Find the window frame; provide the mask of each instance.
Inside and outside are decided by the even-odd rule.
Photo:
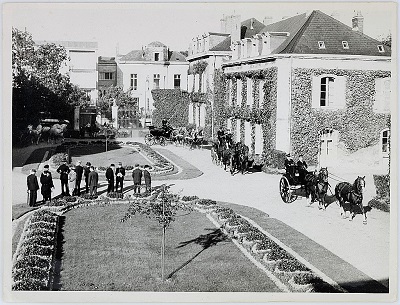
[[[342,41],[342,45],[343,49],[349,49],[349,45],[348,41]]]
[[[179,74],[174,74],[174,89],[180,89],[181,87],[181,75]],[[176,81],[179,81],[179,85],[176,84]]]
[[[138,79],[137,74],[131,74],[130,83],[130,87],[135,91],[139,90],[138,89],[137,86],[138,88]]]
[[[154,52],[154,57],[153,58],[155,62],[156,60],[156,62],[160,61],[160,52]]]
[[[324,41],[318,41],[318,49],[326,49],[326,47]]]
[[[385,49],[383,45],[377,45],[377,46],[379,53],[385,53]]]
[[[385,128],[385,129],[381,131],[380,138],[380,150],[381,154],[388,155],[390,154],[390,139],[391,133],[390,135],[390,130],[389,128]],[[386,143],[383,143],[384,139],[386,139]],[[384,150],[384,147],[386,147],[386,150]],[[386,133],[386,136],[383,135]]]
[[[153,74],[153,89],[160,89],[160,74]],[[155,81],[157,80],[158,82]]]

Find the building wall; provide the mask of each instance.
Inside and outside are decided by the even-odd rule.
[[[99,62],[97,66],[98,74],[98,79],[97,86],[98,90],[105,90],[111,86],[116,86],[117,84],[117,64],[115,63],[109,63]],[[102,79],[101,74],[106,72],[113,73],[114,77],[112,80],[106,79]]]
[[[374,168],[378,171],[387,168],[387,162],[383,157],[382,153],[366,154],[361,160],[357,161],[361,151],[379,151],[381,146],[381,134],[383,130],[390,127],[390,112],[380,112],[373,109],[376,99],[376,80],[390,77],[390,63],[386,61],[350,61],[340,62],[336,60],[321,60],[318,65],[314,60],[299,59],[293,62],[291,97],[291,131],[290,135],[291,149],[295,156],[302,154],[309,163],[331,166],[338,165],[338,162],[349,164],[370,164],[370,169]],[[328,74],[336,79],[343,78],[343,103],[335,108],[316,108],[313,99],[319,98],[320,84],[314,80]],[[320,154],[320,148],[325,149],[325,144],[320,144],[322,130],[332,130],[332,146],[328,149],[333,149],[331,157],[325,159],[324,153]],[[336,86],[341,85],[338,81]]]
[[[119,63],[118,66],[121,76],[118,80],[118,83],[123,86],[124,91],[128,90],[131,85],[131,74],[137,74],[138,83],[137,90],[132,91],[132,97],[139,97],[139,108],[146,108],[146,100],[148,100],[150,111],[154,110],[153,99],[150,90],[155,89],[154,84],[154,74],[159,74],[160,76],[159,89],[174,89],[174,74],[181,74],[181,82],[180,89],[187,89],[187,77],[188,63],[164,65],[164,63],[146,62],[136,62],[134,63]]]

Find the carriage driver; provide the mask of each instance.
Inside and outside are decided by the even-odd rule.
[[[300,155],[298,160],[297,165],[298,168],[300,181],[304,181],[305,177],[307,173],[307,165],[305,161],[304,162],[303,157],[304,156]]]
[[[284,164],[286,171],[286,173],[293,176],[294,174],[294,169],[295,163],[290,154],[289,152],[287,155],[286,153],[286,158]]]
[[[222,126],[220,126],[219,130],[217,132],[217,137],[220,147],[222,144],[222,138],[223,138],[225,134],[224,130]]]

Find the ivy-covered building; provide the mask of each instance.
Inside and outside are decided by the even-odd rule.
[[[222,71],[219,75],[219,88],[216,93],[219,112],[215,120],[227,126],[234,134],[235,139],[249,145],[252,154],[261,154],[268,160],[273,160],[276,155],[290,152],[296,159],[301,155],[311,165],[332,166],[342,164],[373,168],[379,171],[387,171],[390,147],[391,59],[391,48],[363,33],[363,18],[360,12],[352,18],[352,27],[346,25],[320,11],[312,11],[267,25],[253,36],[232,41],[232,59],[222,63]]]
[[[132,95],[137,102],[141,116],[142,126],[153,123],[152,116],[154,108],[154,102],[152,94],[152,90],[165,89],[176,89],[187,90],[187,73],[189,65],[184,56],[187,55],[180,52],[170,50],[165,44],[155,41],[145,46],[140,50],[134,50],[123,56],[117,56],[117,84],[125,90],[131,89]]]
[[[215,128],[212,113],[215,113],[214,104],[215,95],[214,88],[214,74],[216,69],[220,69],[223,62],[230,60],[232,55],[231,42],[254,35],[265,26],[254,18],[241,22],[240,15],[233,15],[231,16],[224,16],[221,22],[221,32],[208,32],[193,38],[189,45],[188,57],[186,58],[189,63],[188,80],[188,91],[190,94],[190,100],[188,114],[188,122],[195,125],[197,127],[205,130],[205,135],[208,139],[214,137],[214,132]]]

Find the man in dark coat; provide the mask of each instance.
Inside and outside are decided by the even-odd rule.
[[[116,184],[115,191],[118,192],[118,187],[119,185],[121,189],[120,192],[121,194],[123,191],[123,184],[125,173],[125,168],[122,167],[122,163],[120,162],[119,161],[119,165],[117,169],[116,170]]]
[[[95,170],[93,166],[90,166],[90,172],[88,176],[88,180],[90,191],[90,195],[92,196],[97,194],[98,178],[98,174]]]
[[[218,143],[221,147],[222,143],[222,138],[224,137],[225,133],[222,127],[222,125],[217,132]]]
[[[291,175],[294,175],[294,168],[295,164],[291,156],[289,155],[291,154],[287,154],[286,157],[284,164],[286,170],[286,174],[287,173]]]
[[[84,169],[81,164],[81,161],[78,161],[76,167],[75,166],[76,178],[76,185],[74,190],[74,194],[72,195],[80,195],[80,186],[83,174]]]
[[[134,170],[133,169],[132,174],[134,185],[134,193],[140,193],[140,188],[142,176],[142,171],[139,167],[139,164],[136,164]]]
[[[107,194],[111,193],[109,192],[114,192],[114,178],[115,166],[114,164],[110,164],[112,165],[108,168],[107,169],[105,174],[106,176],[107,182],[108,180],[108,185]]]
[[[39,188],[38,180],[36,176],[36,169],[31,169],[30,173],[27,177],[27,184],[29,199],[29,207],[30,205],[32,207],[36,205],[37,195],[37,191]]]
[[[300,155],[298,160],[297,165],[299,172],[299,178],[302,183],[305,183],[305,177],[308,172],[307,171],[307,165],[305,161],[303,161],[303,157],[304,156]]]
[[[89,176],[91,163],[89,162],[87,162],[85,167],[84,168],[85,185],[85,189],[86,193],[89,193],[89,184],[88,180]]]
[[[146,188],[146,193],[150,193],[151,191],[151,176],[148,170],[149,166],[147,165],[144,166],[143,175],[144,179]]]
[[[53,180],[52,177],[51,173],[49,171],[49,165],[46,165],[45,164],[43,173],[42,173],[40,178],[41,188],[41,193],[43,197],[43,202],[46,203],[46,201],[51,201],[51,189],[54,188]]]
[[[60,175],[61,187],[62,194],[60,195],[66,196],[64,195],[69,196],[68,177],[68,175],[70,171],[70,169],[67,164],[67,160],[65,158],[63,161],[63,164],[58,167],[57,171]]]

